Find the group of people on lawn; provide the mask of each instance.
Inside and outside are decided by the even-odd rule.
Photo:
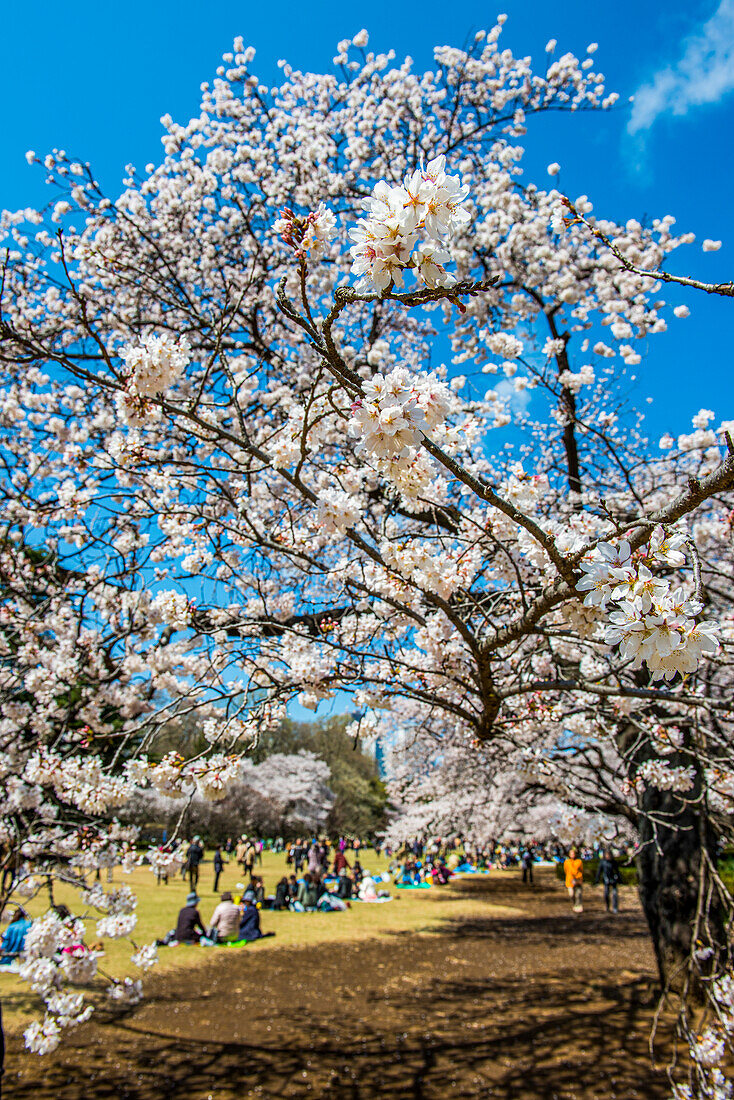
[[[240,942],[251,942],[262,938],[264,934],[261,929],[259,910],[253,896],[249,891],[235,902],[231,891],[222,892],[220,901],[215,908],[207,928],[203,923],[198,908],[200,897],[193,891],[188,894],[185,904],[178,914],[176,927],[162,942],[167,944],[178,943],[188,944],[205,943],[210,944]]]
[[[301,911],[337,911],[347,909],[353,896],[365,901],[376,900],[379,894],[371,877],[365,876],[358,859],[350,866],[343,849],[337,847],[331,860],[326,849],[315,840],[307,851],[308,869],[299,879],[295,874],[283,875],[277,884],[274,895],[266,896],[262,877],[252,873],[254,859],[250,864],[250,881],[248,887],[238,883],[239,894],[224,890],[207,926],[203,922],[198,907],[201,900],[193,886],[178,916],[176,928],[168,933],[164,943],[197,943],[214,944],[257,940],[263,936],[260,924],[260,909]],[[223,867],[221,852],[217,847],[213,860],[215,893]],[[202,859],[196,859],[197,872]],[[191,846],[199,844],[196,837]],[[301,867],[306,859],[298,861]]]

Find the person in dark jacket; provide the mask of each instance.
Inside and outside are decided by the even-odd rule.
[[[251,941],[262,937],[262,932],[260,926],[260,917],[259,912],[255,905],[248,900],[243,900],[243,906],[239,931],[239,939]]]
[[[186,855],[186,869],[189,879],[190,891],[195,892],[198,882],[200,865],[204,855],[204,850],[199,837],[195,837],[192,843],[187,850]]]
[[[289,883],[287,877],[283,876],[276,886],[276,891],[273,906],[274,909],[279,910],[287,909],[289,907],[290,893]]]
[[[523,851],[521,859],[522,873],[522,882],[533,885],[533,856],[531,851],[527,848]]]
[[[336,894],[341,900],[347,900],[351,898],[353,894],[353,885],[352,880],[346,869],[338,876]]]
[[[200,899],[193,890],[186,898],[186,905],[179,911],[175,933],[176,942],[189,944],[198,943],[201,937],[206,934],[197,906]]]
[[[218,893],[219,880],[224,868],[224,861],[220,846],[216,846],[213,858],[214,881],[213,892]]]
[[[618,885],[621,879],[618,865],[609,849],[605,849],[598,865],[595,880],[595,885],[602,881],[604,888],[604,899],[607,912],[611,910],[613,914],[618,914]]]

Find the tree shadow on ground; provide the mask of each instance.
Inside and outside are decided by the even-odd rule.
[[[9,1078],[7,1096],[23,1100],[52,1095],[57,1100],[232,1100],[236,1097],[311,1097],[400,1100],[442,1100],[446,1097],[485,1097],[495,1100],[619,1100],[641,1097],[657,1100],[670,1095],[666,1077],[651,1070],[647,1046],[656,998],[651,954],[640,912],[631,911],[613,919],[596,912],[573,918],[562,898],[544,891],[528,899],[524,915],[451,920],[435,935],[399,935],[372,941],[237,956],[216,969],[205,990],[191,989],[192,975],[174,974],[162,979],[144,1009],[105,1025],[87,1026],[60,1052],[44,1063],[22,1058],[22,1075]],[[474,891],[472,882],[456,888]]]

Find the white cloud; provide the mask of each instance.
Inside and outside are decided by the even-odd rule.
[[[531,397],[531,391],[526,389],[519,391],[516,390],[513,382],[508,379],[504,379],[493,387],[494,391],[511,410],[516,413],[525,411],[530,403]]]
[[[682,56],[675,64],[660,70],[635,93],[632,113],[627,129],[630,134],[636,134],[651,127],[660,116],[669,113],[679,116],[685,115],[692,107],[715,102],[734,89],[734,0],[721,0],[715,12],[698,33],[684,40]]]

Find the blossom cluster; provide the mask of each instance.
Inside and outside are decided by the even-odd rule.
[[[324,253],[329,243],[333,240],[336,230],[336,219],[333,213],[321,203],[318,208],[301,219],[291,209],[286,207],[280,211],[280,216],[273,224],[273,229],[294,252],[297,257],[316,259]]]
[[[459,177],[447,174],[445,155],[439,155],[406,177],[402,186],[391,186],[384,181],[378,183],[366,204],[367,216],[350,231],[353,274],[358,275],[360,288],[384,293],[392,287],[404,285],[403,271],[412,268],[418,279],[428,287],[449,287],[456,281],[443,266],[451,258],[444,242],[460,232],[470,219],[469,213],[461,206],[468,194],[468,187],[462,185]]]
[[[172,590],[157,592],[150,605],[150,612],[152,620],[162,622],[176,630],[183,630],[189,625],[191,616],[191,604],[189,598],[183,593]]]
[[[385,376],[379,373],[363,384],[363,399],[354,404],[348,430],[350,435],[359,440],[357,449],[377,457],[399,458],[408,454],[430,430],[443,422],[450,408],[450,393],[448,387],[433,374],[422,372],[416,375],[401,367],[396,367]]]
[[[186,339],[174,340],[169,334],[145,336],[139,343],[127,343],[119,353],[125,364],[128,391],[131,395],[141,397],[152,397],[169,388],[181,375],[190,361],[190,349]]]
[[[62,1030],[86,1022],[93,1010],[91,1005],[84,1006],[83,994],[62,993],[61,987],[64,977],[79,981],[78,976],[64,963],[74,951],[87,951],[80,944],[85,932],[82,921],[61,920],[54,911],[50,911],[34,921],[27,933],[20,971],[21,978],[29,983],[32,989],[43,997],[46,1008],[46,1015],[43,1021],[33,1021],[24,1032],[25,1046],[34,1053],[45,1054],[54,1050],[60,1042]]]
[[[327,533],[344,532],[358,521],[360,514],[360,510],[358,502],[352,494],[336,489],[329,489],[321,492],[318,497],[316,516],[316,523]]]
[[[697,622],[696,617],[702,609],[701,601],[687,594],[682,587],[674,588],[668,579],[654,575],[648,565],[658,563],[677,568],[686,561],[680,548],[685,544],[685,536],[680,532],[669,535],[660,527],[656,527],[645,547],[634,555],[627,540],[614,544],[602,541],[581,564],[583,575],[576,590],[587,593],[583,605],[606,611],[609,619],[605,640],[608,645],[619,645],[622,658],[630,661],[634,670],[646,664],[654,680],[672,680],[677,674],[684,675],[694,672],[703,656],[716,653],[719,647],[716,624],[709,621]]]
[[[191,762],[183,769],[183,774],[186,779],[193,781],[199,794],[208,801],[217,801],[222,799],[226,796],[228,788],[239,772],[241,761],[237,756],[226,756],[220,752],[205,758]]]
[[[126,343],[119,353],[125,365],[124,388],[116,393],[117,411],[124,422],[131,428],[138,428],[148,420],[160,419],[160,410],[150,399],[166,390],[182,375],[190,361],[190,348],[186,339],[176,340],[169,334],[145,336],[139,343]],[[118,438],[114,444],[121,454],[135,451],[135,446],[126,445]]]
[[[226,796],[228,786],[237,775],[241,762],[239,756],[217,753],[187,761],[175,751],[167,754],[157,763],[152,763],[142,756],[131,763],[127,770],[129,779],[141,786],[148,784],[165,796],[176,797],[195,790],[208,801],[218,801]],[[169,854],[162,853],[156,864],[166,860]]]
[[[29,758],[25,768],[24,778],[31,783],[51,787],[60,798],[85,812],[99,813],[121,804],[129,794],[128,784],[120,777],[107,774],[101,759],[95,756],[64,757],[50,750],[43,748]]]
[[[184,863],[184,856],[178,847],[173,849],[150,847],[144,857],[154,874],[158,876],[175,876]]]

